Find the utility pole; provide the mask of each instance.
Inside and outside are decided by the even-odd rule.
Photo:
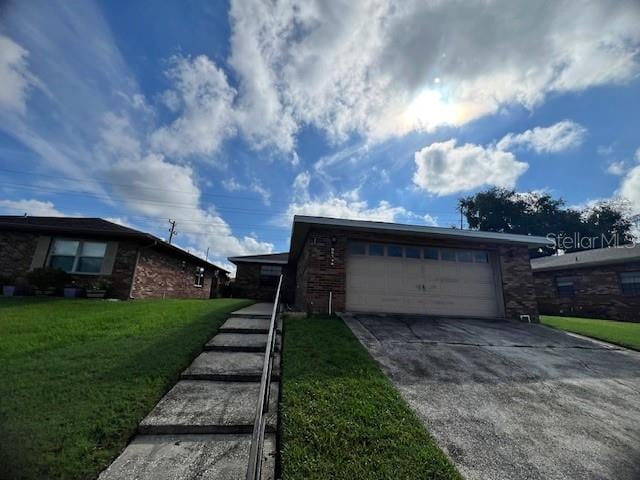
[[[176,221],[174,220],[169,219],[170,228],[169,232],[170,232],[168,243],[171,244],[173,237],[179,233],[176,230],[175,232]]]
[[[206,256],[205,260],[208,261],[209,249],[209,248],[208,246],[206,252]]]

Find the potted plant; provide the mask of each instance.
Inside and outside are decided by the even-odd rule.
[[[35,287],[35,291],[36,295],[45,295],[49,296],[54,294],[58,290],[64,287],[70,276],[65,272],[59,269],[47,268],[37,268],[27,274],[27,278],[32,286]]]
[[[89,287],[86,292],[86,296],[89,298],[105,298],[108,290],[111,286],[111,284],[108,280],[100,279]]]
[[[0,284],[2,288],[2,294],[6,296],[13,296],[15,293],[15,281],[11,277],[3,275],[4,276],[0,276]]]
[[[84,296],[85,292],[84,288],[77,286],[72,280],[72,282],[64,286],[63,293],[65,298],[78,298]]]
[[[9,277],[5,277],[2,281],[2,289],[3,295],[10,296],[15,296],[26,295],[30,294],[30,288],[28,283],[25,277],[18,276],[14,278]]]

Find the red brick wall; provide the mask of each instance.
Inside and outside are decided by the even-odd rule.
[[[427,240],[421,237],[412,237],[334,229],[312,229],[309,233],[302,251],[297,261],[296,306],[299,310],[307,310],[325,314],[328,310],[329,291],[333,292],[333,311],[344,311],[346,304],[346,255],[347,245],[350,240],[371,241],[429,246],[460,248],[476,248],[489,250],[495,255],[502,278],[505,314],[505,318],[518,319],[521,314],[529,314],[533,322],[538,321],[538,312],[527,247],[485,243]]]
[[[539,309],[542,314],[573,316],[640,322],[640,295],[626,295],[622,293],[619,276],[620,272],[631,271],[640,271],[640,262],[575,269],[571,269],[537,272],[533,273]],[[575,278],[575,296],[558,296],[555,279],[560,276],[570,276]]]
[[[133,281],[132,298],[209,298],[211,290],[213,271],[209,269],[205,270],[205,278],[203,287],[195,287],[195,279],[196,265],[188,261],[183,265],[183,260],[167,254],[146,248],[141,248]]]

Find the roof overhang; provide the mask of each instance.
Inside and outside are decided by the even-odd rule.
[[[310,230],[315,227],[332,228],[349,231],[362,231],[419,237],[438,239],[448,239],[476,243],[487,242],[499,244],[515,244],[524,245],[529,248],[550,247],[555,245],[554,241],[545,237],[504,233],[499,233],[417,225],[412,225],[372,221],[350,220],[322,217],[301,216],[296,215],[293,222],[289,260],[296,260],[301,251]]]
[[[264,264],[285,265],[289,264],[287,260],[267,259],[261,259],[246,257],[228,257],[229,261],[237,265],[239,263],[253,263]]]

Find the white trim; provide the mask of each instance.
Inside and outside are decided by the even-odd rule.
[[[228,257],[228,260],[233,263],[251,263],[264,264],[285,265],[289,264],[287,260],[268,260],[255,258],[233,257]]]

